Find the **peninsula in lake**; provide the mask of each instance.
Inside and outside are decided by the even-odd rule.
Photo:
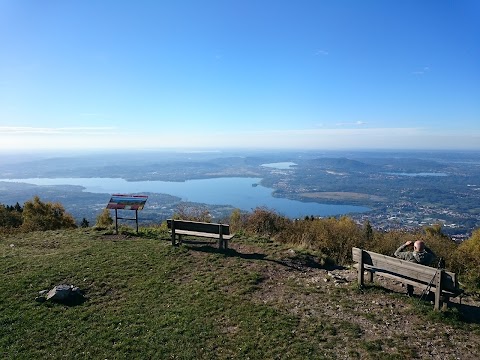
[[[141,215],[142,221],[157,222],[169,216],[180,202],[193,202],[207,207],[216,218],[226,217],[235,208],[239,207],[229,194],[236,191],[236,187],[223,189],[224,179],[245,178],[247,187],[252,192],[266,189],[270,197],[306,204],[300,216],[336,216],[347,215],[363,223],[368,219],[374,228],[388,230],[396,228],[412,229],[433,224],[442,224],[444,232],[460,239],[480,226],[480,165],[478,152],[336,152],[314,151],[229,151],[225,152],[133,152],[126,154],[112,153],[72,154],[67,156],[41,155],[3,158],[0,167],[0,194],[3,204],[22,203],[37,194],[44,200],[61,202],[77,219],[88,218],[91,222],[105,206],[111,191],[106,180],[105,191],[88,189],[88,184],[67,185],[57,181],[63,178],[120,179],[130,182],[129,193],[148,193],[149,199]],[[208,184],[208,179],[217,179],[210,184],[213,201],[192,201],[193,195],[142,188],[141,183],[156,181],[174,183],[202,180]],[[312,204],[341,207],[323,213]],[[282,213],[282,209],[275,209],[275,202],[265,201],[265,206]],[[58,185],[51,185],[44,179],[56,179]],[[246,192],[238,194],[240,198],[250,196]],[[242,210],[249,211],[247,204]],[[19,182],[23,179],[31,179],[26,182]]]

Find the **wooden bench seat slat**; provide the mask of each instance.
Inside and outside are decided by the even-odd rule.
[[[220,238],[220,235],[215,233],[207,233],[195,231],[181,230],[176,229],[175,232],[177,234],[185,235],[189,236],[204,237],[218,239]],[[229,240],[233,238],[235,236],[233,235],[223,235],[223,239]]]

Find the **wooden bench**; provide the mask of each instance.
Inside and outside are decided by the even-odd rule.
[[[447,308],[450,297],[455,297],[463,293],[463,290],[459,288],[458,281],[455,273],[415,263],[357,248],[352,248],[352,257],[358,272],[358,282],[361,287],[364,283],[364,273],[367,272],[368,276],[368,281],[373,282],[373,275],[375,274],[386,277],[411,285],[422,288],[425,292],[428,289],[435,293],[435,298],[434,309],[438,310]]]
[[[219,249],[228,249],[228,240],[232,239],[235,236],[230,234],[229,225],[225,224],[211,223],[199,222],[183,220],[167,219],[167,225],[171,232],[172,245],[176,245],[176,236],[181,244],[182,240],[182,235],[211,238],[218,239],[218,245]]]

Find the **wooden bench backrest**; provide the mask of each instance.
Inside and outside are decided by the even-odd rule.
[[[227,224],[210,223],[190,221],[184,220],[174,220],[174,226],[176,230],[182,230],[207,233],[219,234],[220,230],[220,225],[222,229],[222,235],[230,235],[229,225]],[[167,219],[167,225],[170,230],[172,227],[172,219]]]
[[[431,283],[434,276],[435,276],[437,269],[427,266],[376,253],[356,248],[352,248],[352,257],[354,262],[360,262],[360,256],[363,256],[363,262],[366,270],[371,270],[380,274],[382,273],[394,275],[399,275],[409,280],[412,280],[427,285]],[[454,292],[458,290],[458,282],[455,273],[444,271],[444,275],[442,277],[442,283],[441,287],[446,290]]]

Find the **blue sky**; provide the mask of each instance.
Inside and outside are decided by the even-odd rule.
[[[219,1],[136,1],[0,0],[0,150],[21,148],[50,149],[84,149],[121,148],[128,149],[173,148],[216,149],[227,148],[338,149],[480,149],[480,2],[475,0],[330,1],[311,0],[285,1]]]

